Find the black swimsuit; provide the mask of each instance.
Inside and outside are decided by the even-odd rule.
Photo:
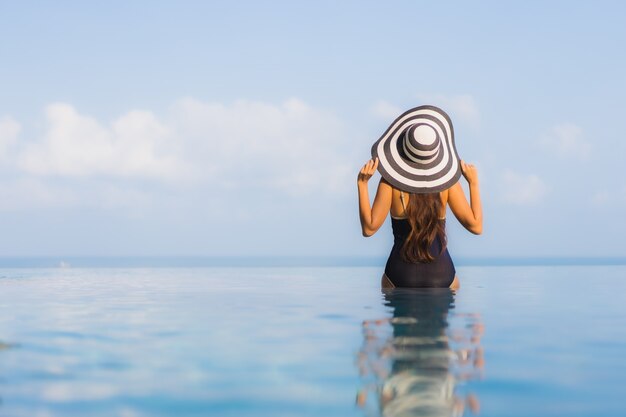
[[[394,244],[386,264],[385,271],[386,275],[396,287],[441,288],[449,287],[452,283],[456,273],[455,268],[449,253],[447,247],[441,252],[442,246],[439,236],[434,240],[429,250],[431,254],[435,259],[431,262],[424,262],[412,263],[404,261],[401,254],[403,245],[411,230],[410,224],[406,218],[399,219],[392,217],[392,227],[394,238]],[[445,222],[445,218],[439,220]]]

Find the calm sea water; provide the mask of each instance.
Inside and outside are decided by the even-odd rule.
[[[380,292],[380,267],[259,268],[34,268],[0,269],[0,416],[414,416],[480,415],[485,416],[626,416],[626,329],[626,266],[572,266],[458,267],[462,287],[458,292],[403,290]]]

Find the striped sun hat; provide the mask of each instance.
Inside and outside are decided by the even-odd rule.
[[[452,123],[449,116],[442,110],[434,106],[426,105],[410,109],[399,116],[373,145],[371,150],[372,158],[379,157],[379,164],[378,168],[383,178],[396,188],[410,193],[433,193],[447,189],[457,182],[461,175],[460,163],[454,140],[454,133]]]

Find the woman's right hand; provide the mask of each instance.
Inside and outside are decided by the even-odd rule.
[[[378,158],[370,159],[361,169],[358,175],[357,183],[364,183],[366,184],[376,171],[378,166]]]
[[[478,184],[478,174],[475,165],[471,164],[467,164],[463,161],[461,161],[461,165],[462,173],[469,185]]]

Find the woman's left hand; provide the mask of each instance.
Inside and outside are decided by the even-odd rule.
[[[370,159],[361,169],[358,175],[357,183],[362,183],[366,184],[376,171],[378,166],[378,158]]]
[[[469,185],[477,185],[478,183],[478,175],[476,167],[472,164],[468,164],[461,160],[461,165],[462,173]]]

